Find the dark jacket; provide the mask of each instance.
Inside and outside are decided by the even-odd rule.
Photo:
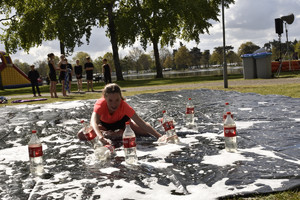
[[[38,81],[38,79],[40,76],[37,70],[30,70],[28,74],[28,77],[32,83],[37,83]]]

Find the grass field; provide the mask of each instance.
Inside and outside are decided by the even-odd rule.
[[[191,77],[173,78],[155,79],[137,80],[119,81],[117,82],[122,88],[124,96],[136,95],[138,94],[145,93],[145,91],[141,90],[136,91],[132,90],[130,92],[126,91],[126,88],[135,88],[147,86],[172,85],[180,85],[184,84],[216,82],[222,82],[223,78],[222,76],[204,76],[200,77]],[[246,85],[232,86],[226,89],[220,86],[210,86],[205,88],[214,89],[232,91],[246,92],[257,93],[265,95],[270,94],[275,94],[289,96],[295,98],[300,98],[300,88],[299,84],[287,84],[283,85],[277,84],[279,85]],[[97,99],[102,96],[101,91],[105,85],[102,83],[94,83],[94,90],[99,91],[92,93],[87,93],[71,95],[67,97],[51,98],[49,96],[47,101],[31,102],[27,104],[33,104],[50,103],[58,101],[66,101],[90,99]],[[242,199],[265,200],[279,200],[283,199],[292,200],[300,200],[300,189],[296,189],[292,191],[280,192],[275,194],[261,195],[250,197],[245,198],[241,197],[227,198],[224,199],[232,199],[237,200]],[[19,99],[24,95],[32,95],[31,86],[26,88],[10,89],[4,90],[0,90],[0,96],[10,97],[11,96],[21,96],[10,99],[8,104],[0,104],[0,106],[11,105],[16,105],[11,103],[10,102],[12,100]],[[281,73],[280,79],[300,77],[300,73]],[[230,80],[243,80],[243,75],[229,75],[228,78]],[[49,93],[49,86],[45,85],[40,87],[42,95],[43,94]],[[147,92],[155,93],[167,90],[163,90],[153,86],[153,90],[147,90]],[[57,88],[59,95],[61,91],[61,85],[58,83]],[[74,82],[72,86],[72,90],[76,91],[77,87]],[[86,91],[86,84],[83,85],[83,90]],[[167,89],[170,90],[176,90],[176,86],[175,89]],[[34,99],[32,97],[25,99]],[[188,88],[191,89],[196,89],[194,88]]]

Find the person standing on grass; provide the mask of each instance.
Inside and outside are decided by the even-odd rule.
[[[71,90],[72,77],[73,73],[73,68],[71,64],[67,62],[69,61],[66,59],[65,60],[67,64],[68,76],[68,81],[69,85],[68,90],[69,94]]]
[[[79,63],[79,61],[77,58],[76,62],[76,66],[74,68],[77,81],[78,91],[78,92],[82,91],[82,67]]]
[[[50,72],[49,71],[50,86],[50,90],[51,98],[58,98],[56,90],[57,79],[56,74],[56,70],[59,70],[55,67],[54,58],[55,57],[53,53],[49,53],[48,56],[48,64]]]
[[[103,59],[102,73],[103,73],[105,85],[109,83],[112,83],[111,78],[111,68],[109,64],[107,63],[107,59]]]
[[[94,92],[93,87],[93,72],[94,66],[89,56],[86,57],[87,62],[85,63],[84,68],[86,71],[87,87],[89,93],[90,89],[91,87],[91,91]]]
[[[60,58],[60,63],[59,61],[58,67],[60,70],[59,80],[61,81],[62,87],[62,93],[64,97],[68,96],[66,94],[65,83],[66,85],[65,80],[65,79],[67,67],[67,62],[65,60],[65,56],[62,54]]]
[[[36,97],[36,94],[35,87],[38,93],[38,96],[41,96],[38,84],[38,80],[40,76],[37,70],[35,70],[35,66],[33,65],[30,66],[31,69],[28,74],[28,78],[29,78],[31,82],[32,90],[34,97]]]

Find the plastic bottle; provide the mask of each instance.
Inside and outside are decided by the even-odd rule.
[[[82,123],[84,127],[82,129],[83,133],[88,141],[92,144],[95,150],[94,152],[95,156],[98,160],[103,161],[108,159],[112,157],[111,156],[115,154],[114,148],[111,144],[105,145],[99,140],[99,138],[91,126],[87,125],[84,121],[85,120],[81,120],[81,124]]]
[[[179,143],[179,140],[175,131],[174,123],[173,123],[174,121],[172,117],[168,116],[166,111],[164,109],[163,114],[162,124],[163,126],[165,131],[168,138],[169,138],[168,142],[173,143]]]
[[[236,132],[236,125],[234,121],[231,116],[231,112],[227,112],[227,116],[225,121],[224,124],[224,129],[225,145],[225,149],[229,152],[236,152],[237,150]]]
[[[104,161],[110,159],[115,153],[114,147],[113,146],[109,144],[110,145],[107,145],[99,147],[96,148],[94,153],[96,158],[100,161]]]
[[[229,103],[227,101],[225,104],[223,115],[223,124],[225,121],[227,116],[227,112],[231,112]],[[232,120],[233,118],[233,114],[231,114]]]
[[[135,134],[131,128],[130,125],[130,121],[126,122],[126,127],[123,134],[123,144],[125,156],[125,162],[128,164],[136,164],[138,160],[136,152],[136,138]]]
[[[30,170],[32,174],[32,175],[37,176],[35,175],[39,176],[43,174],[44,173],[43,158],[43,154],[42,145],[36,133],[36,130],[32,130],[32,134],[30,140],[28,144],[28,148],[30,163]]]
[[[186,125],[193,125],[194,123],[194,106],[191,100],[191,98],[189,98],[186,106]]]
[[[102,147],[103,145],[100,141],[97,135],[91,126],[87,125],[84,120],[81,120],[81,122],[83,125],[83,130],[82,128],[83,133],[87,140],[88,141],[93,145],[94,149],[96,149],[98,147]]]

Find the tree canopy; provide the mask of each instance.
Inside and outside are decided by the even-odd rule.
[[[61,49],[61,53],[64,54],[69,52],[73,52],[75,46],[79,46],[83,44],[82,39],[84,35],[87,42],[89,42],[92,26],[96,25],[93,19],[93,11],[92,7],[98,1],[94,0],[81,1],[79,0],[46,0],[42,1],[34,0],[26,0],[22,1],[16,0],[11,0],[6,2],[6,6],[10,8],[5,11],[6,16],[10,16],[10,19],[3,23],[5,27],[1,39],[4,43],[7,52],[14,53],[19,49],[23,49],[28,52],[30,48],[40,46],[44,41],[57,39],[60,43]]]

